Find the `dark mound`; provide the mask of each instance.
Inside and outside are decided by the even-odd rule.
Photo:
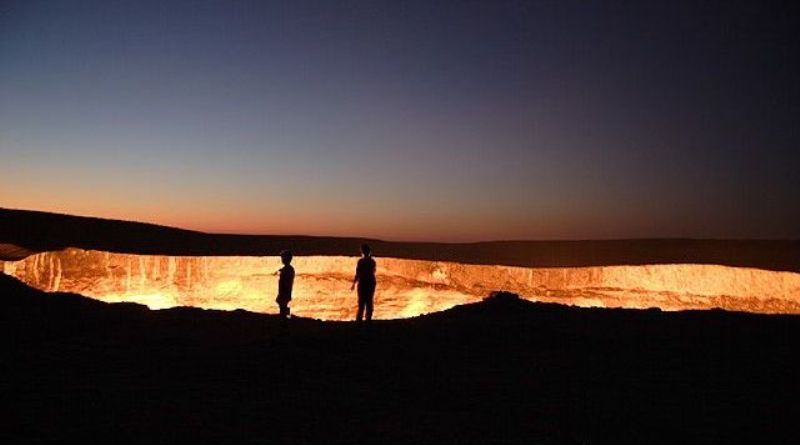
[[[72,247],[124,253],[178,255],[277,255],[283,249],[290,248],[297,256],[318,255],[358,255],[358,245],[369,242],[378,256],[478,264],[535,267],[568,267],[683,263],[714,264],[800,272],[800,241],[768,240],[635,239],[629,240],[575,241],[503,241],[468,243],[394,242],[369,239],[313,236],[233,235],[210,234],[141,223],[0,208],[0,243],[10,243],[36,251],[56,250]]]
[[[796,350],[800,336],[800,318],[788,316],[770,317],[717,311],[674,313],[656,311],[590,310],[535,304],[502,293],[482,303],[408,320],[380,321],[367,325],[294,319],[285,327],[278,318],[239,311],[223,312],[184,308],[154,312],[135,304],[102,304],[76,295],[40,293],[0,273],[2,344],[0,433],[8,444],[28,439],[83,439],[95,437],[156,437],[162,439],[241,439],[280,443],[369,441],[427,443],[452,442],[582,443],[668,443],[797,441],[795,406],[800,396]]]

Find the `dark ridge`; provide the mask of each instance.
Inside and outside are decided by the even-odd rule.
[[[800,397],[796,348],[800,341],[800,317],[704,311],[675,313],[604,309],[581,309],[527,302],[508,294],[498,294],[482,302],[408,320],[376,321],[369,324],[292,319],[285,325],[276,316],[182,308],[154,312],[134,304],[107,304],[68,294],[45,294],[0,273],[0,353],[0,408],[4,414],[0,434],[6,443],[128,437],[207,441],[260,439],[272,443],[347,443],[373,440],[388,443],[798,443],[794,405]]]
[[[246,255],[258,256],[277,255],[282,249],[291,248],[296,255],[357,255],[358,245],[369,242],[378,256],[478,264],[532,267],[566,267],[684,263],[715,264],[783,271],[800,271],[800,240],[730,240],[652,239],[567,241],[503,241],[468,243],[397,242],[358,238],[302,236],[242,235],[209,234],[142,223],[73,216],[33,211],[0,209],[0,242],[15,244],[36,251],[57,250],[70,247],[125,253],[174,255]]]

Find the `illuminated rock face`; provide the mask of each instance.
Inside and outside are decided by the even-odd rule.
[[[800,313],[800,273],[694,264],[565,268],[532,268],[465,264],[385,258],[377,258],[378,270],[375,317],[384,319],[410,317],[480,300],[494,290],[511,291],[531,300],[589,307],[660,308],[666,310],[721,308],[731,310],[766,313]],[[1,262],[4,272],[42,290],[73,292],[108,302],[129,301],[145,304],[154,309],[183,306],[230,310],[240,308],[257,312],[276,313],[277,270],[282,266],[278,257],[192,257],[135,255],[68,249],[63,251],[36,254],[19,261]],[[292,306],[295,315],[329,320],[353,319],[357,297],[350,289],[357,257],[295,257],[296,278]]]

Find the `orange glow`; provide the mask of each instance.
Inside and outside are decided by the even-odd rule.
[[[478,301],[494,290],[504,290],[516,293],[530,300],[588,307],[657,308],[672,310],[719,308],[760,313],[800,313],[800,274],[723,266],[690,264],[561,268],[531,268],[378,258],[378,283],[375,316],[382,319],[403,318],[443,310],[456,305]],[[281,266],[278,257],[207,257],[135,255],[73,249],[62,251],[36,254],[19,261],[1,261],[4,272],[42,290],[74,292],[108,302],[128,301],[144,304],[153,309],[183,306],[228,310],[240,308],[256,312],[276,313],[277,277],[273,274]],[[345,320],[354,318],[356,297],[349,289],[357,258],[351,257],[296,257],[293,264],[297,272],[292,306],[294,315],[329,320]]]

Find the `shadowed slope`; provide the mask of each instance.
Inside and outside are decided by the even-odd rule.
[[[124,434],[195,439],[254,439],[278,442],[321,441],[331,443],[364,440],[418,442],[478,441],[532,443],[618,442],[622,440],[716,442],[797,438],[792,407],[800,395],[796,379],[800,366],[793,360],[800,335],[800,319],[789,316],[762,316],[714,311],[670,313],[655,311],[593,310],[529,303],[508,295],[414,319],[357,324],[293,319],[285,332],[278,318],[239,311],[222,312],[183,308],[152,312],[138,305],[97,303],[77,296],[43,294],[0,274],[0,297],[4,302],[2,329],[4,359],[1,366],[3,424],[0,433],[8,438],[81,438]]]
[[[215,235],[148,224],[20,210],[0,209],[0,243],[11,243],[36,251],[56,250],[69,247],[125,253],[176,255],[276,255],[283,249],[290,247],[296,256],[325,255],[353,255],[361,242],[369,242],[376,254],[385,257],[480,264],[534,267],[566,267],[684,263],[713,264],[800,272],[800,241],[651,239],[592,241],[503,241],[472,243],[433,243],[393,242],[355,238],[303,236],[241,235]]]

